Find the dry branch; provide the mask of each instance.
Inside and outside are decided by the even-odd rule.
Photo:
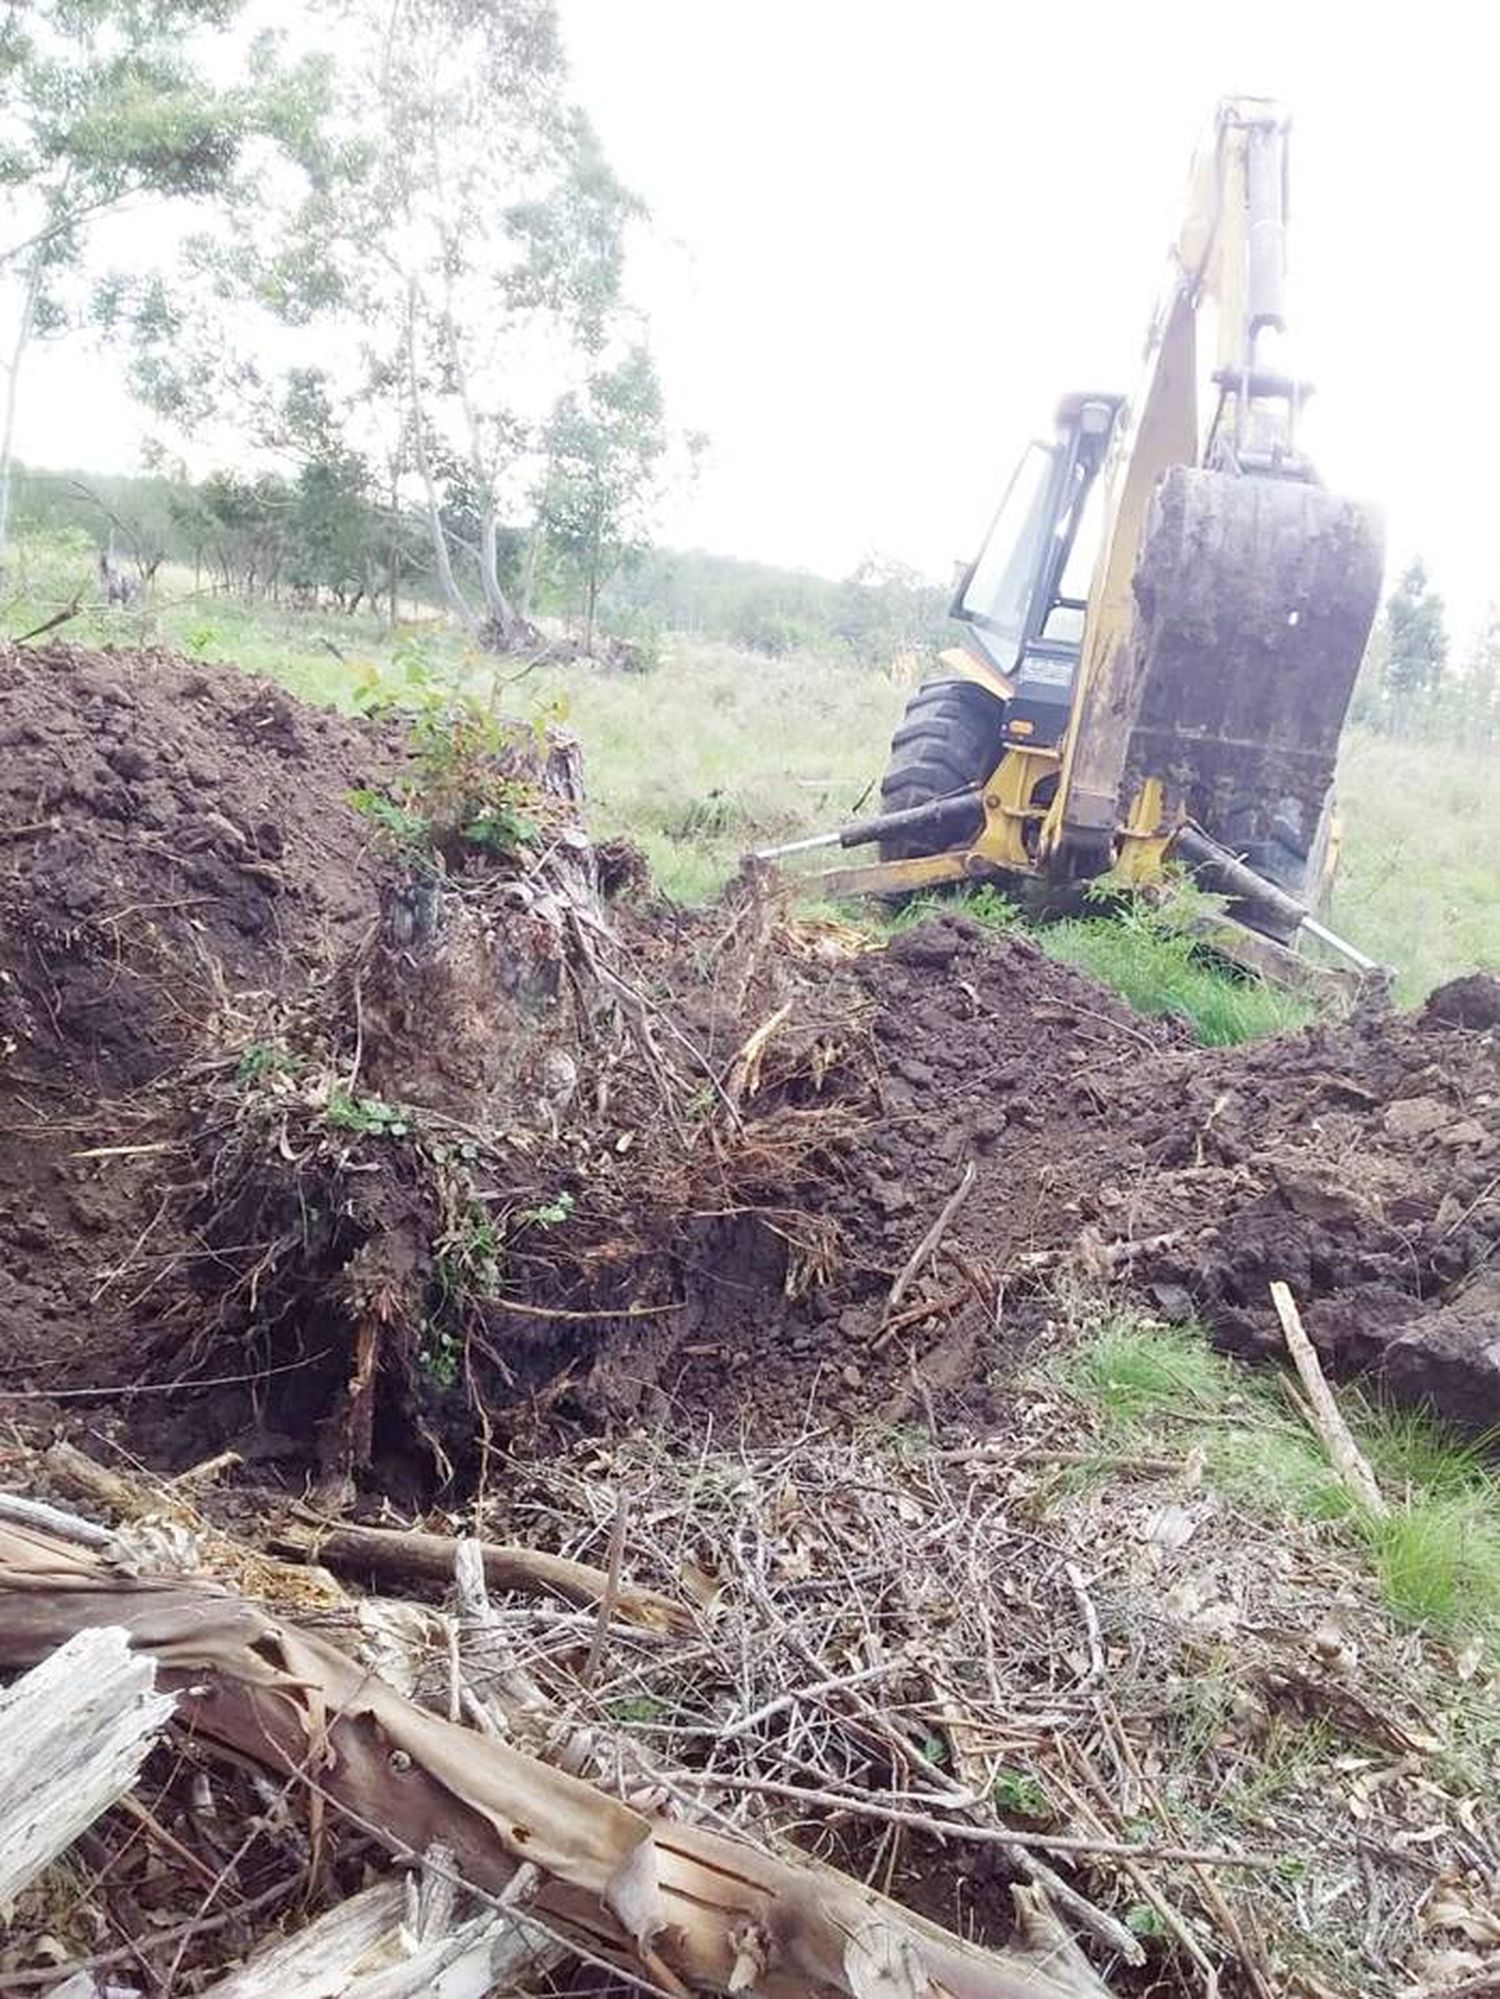
[[[371,1575],[382,1581],[447,1585],[454,1579],[455,1541],[436,1534],[307,1521],[283,1531],[276,1544],[282,1551],[345,1573]],[[610,1579],[605,1571],[567,1558],[511,1544],[479,1543],[486,1585],[494,1589],[555,1596],[584,1609],[596,1608],[607,1599]],[[693,1630],[693,1618],[685,1608],[665,1596],[622,1580],[613,1594],[612,1614],[650,1630],[681,1635]]]
[[[421,1855],[440,1842],[452,1851],[456,1874],[482,1896],[497,1898],[527,1862],[542,1876],[529,1916],[656,1986],[726,1991],[753,1984],[762,1999],[799,1999],[809,1988],[866,1999],[874,1987],[854,1967],[893,1941],[928,1999],[1094,1999],[1108,1991],[1046,1923],[1037,1948],[990,1953],[969,1945],[826,1867],[780,1859],[733,1838],[646,1817],[580,1781],[415,1706],[319,1637],[277,1620],[212,1581],[119,1576],[90,1551],[27,1527],[0,1525],[0,1665],[30,1666],[82,1629],[115,1622],[156,1659],[163,1682],[179,1694],[181,1719],[198,1743],[259,1764],[340,1808],[398,1855]]]
[[[971,1192],[977,1177],[977,1163],[971,1159],[966,1164],[958,1185],[946,1200],[933,1223],[924,1235],[892,1285],[887,1300],[887,1309],[894,1310],[899,1306],[906,1291],[919,1274],[927,1259],[936,1251],[959,1209]]]
[[[1308,1398],[1312,1421],[1334,1468],[1354,1500],[1375,1517],[1384,1517],[1389,1510],[1371,1469],[1348,1428],[1324,1376],[1319,1359],[1307,1335],[1291,1291],[1284,1281],[1273,1281],[1269,1289],[1287,1345]]]

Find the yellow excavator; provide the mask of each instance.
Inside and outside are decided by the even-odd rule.
[[[951,607],[966,642],[940,655],[944,673],[915,690],[893,739],[878,815],[761,856],[768,861],[820,846],[879,845],[880,861],[820,876],[828,893],[893,895],[982,879],[1149,884],[1172,862],[1191,868],[1265,945],[1242,955],[1271,971],[1300,933],[1311,933],[1367,971],[1372,962],[1326,930],[1315,914],[1328,871],[1334,769],[1341,728],[1376,611],[1382,570],[1382,527],[1372,509],[1324,489],[1298,444],[1307,385],[1277,365],[1285,329],[1288,117],[1266,100],[1225,99],[1196,160],[1137,395],[1072,393],[1058,405],[1052,436],[1029,446]]]

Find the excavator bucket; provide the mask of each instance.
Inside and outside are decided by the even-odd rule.
[[[1184,815],[1299,901],[1316,902],[1339,737],[1378,603],[1383,533],[1372,510],[1311,483],[1179,467],[1166,472],[1153,498],[1133,577],[1135,604],[1127,655],[1107,677],[1115,725],[1128,731],[1121,794],[1122,809],[1148,778],[1159,781],[1167,821]]]

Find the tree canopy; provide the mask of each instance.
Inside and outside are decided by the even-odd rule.
[[[186,293],[142,292],[135,301],[136,379],[161,413],[180,422],[233,405],[260,443],[319,463],[331,478],[330,439],[389,494],[412,488],[423,507],[436,572],[450,607],[481,639],[508,646],[523,624],[505,573],[505,523],[530,500],[568,398],[600,415],[612,394],[610,461],[647,475],[662,422],[659,389],[622,291],[628,229],[645,211],[612,172],[586,116],[573,100],[552,0],[350,0],[338,10],[340,60],[329,75],[329,104],[296,135],[296,174],[275,204],[238,215],[194,245]],[[622,434],[633,420],[641,434],[626,450]],[[305,422],[310,402],[319,406],[320,431]],[[266,353],[295,357],[268,368]]]
[[[117,286],[86,283],[86,255],[99,229],[111,218],[149,203],[199,203],[228,196],[252,139],[280,134],[288,101],[276,40],[265,35],[247,44],[243,77],[227,86],[211,78],[210,49],[238,19],[241,0],[41,0],[41,4],[9,8],[0,24],[0,282],[12,320],[3,357],[3,414],[0,418],[0,555],[8,534],[14,425],[22,366],[34,339],[60,335],[85,322],[109,323]]]

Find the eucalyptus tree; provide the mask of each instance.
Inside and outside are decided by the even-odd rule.
[[[254,139],[274,135],[288,106],[277,42],[273,36],[242,34],[232,83],[215,80],[242,14],[238,0],[14,0],[0,19],[0,295],[10,321],[0,346],[0,556],[9,534],[13,442],[24,365],[35,342],[110,318],[111,287],[90,284],[91,254],[105,225],[154,205],[216,203],[230,194]]]
[[[193,250],[201,285],[221,303],[222,338],[205,310],[186,315],[167,297],[138,301],[136,379],[157,407],[182,419],[238,404],[259,442],[290,445],[286,385],[318,371],[349,448],[376,465],[393,495],[407,482],[421,498],[437,580],[453,611],[482,642],[504,650],[525,631],[503,563],[507,515],[528,501],[548,410],[619,345],[626,236],[643,207],[612,173],[591,124],[573,99],[553,0],[346,0],[311,12],[302,32],[334,51],[329,115],[306,123],[295,185],[285,184],[279,202],[207,235]],[[279,329],[257,346],[249,328],[256,310]],[[266,360],[295,354],[295,368]]]

